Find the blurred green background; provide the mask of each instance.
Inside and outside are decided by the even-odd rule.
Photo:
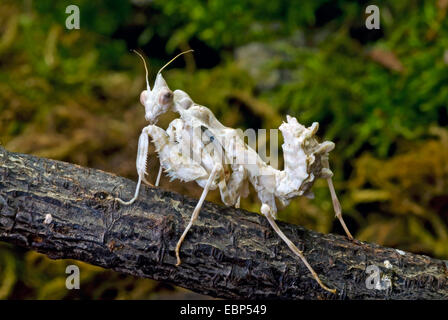
[[[150,60],[150,83],[159,68],[178,52],[192,48],[195,52],[177,60],[163,73],[170,87],[188,92],[196,103],[208,106],[226,126],[244,128],[277,128],[288,113],[309,127],[314,120],[320,122],[320,137],[337,143],[330,159],[346,221],[355,238],[448,260],[448,24],[447,20],[448,0],[421,1],[413,0],[374,1],[324,0],[280,1],[264,0],[164,0],[104,1],[0,0],[0,141],[8,150],[57,159],[104,170],[136,180],[135,160],[138,136],[145,123],[143,107],[139,103],[139,95],[144,87],[144,70],[140,59],[129,49],[140,49]],[[65,268],[72,261],[53,261],[40,254],[0,242],[0,299],[145,299],[198,297],[184,289],[146,279],[139,279],[76,262],[81,268],[81,290],[65,290]],[[279,218],[320,232],[344,234],[333,215],[329,193],[323,180],[314,186],[315,200],[297,199],[279,214]],[[368,30],[365,26],[365,7],[370,4],[379,5],[381,17],[381,30]],[[67,30],[65,7],[70,4],[78,4],[81,14],[81,30]],[[164,176],[160,187],[198,198],[201,191],[195,184],[170,184]],[[253,194],[242,202],[242,208],[258,212],[259,204]],[[150,180],[155,181],[158,160],[152,153],[150,161]],[[159,124],[165,128],[174,115],[166,115]],[[220,202],[217,192],[209,194],[208,200]]]

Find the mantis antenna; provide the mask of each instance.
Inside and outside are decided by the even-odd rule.
[[[177,55],[162,67],[158,72],[158,74],[161,73],[162,70],[175,60],[182,55],[187,53],[192,52],[195,50],[191,49],[180,53]]]
[[[146,61],[142,55],[143,54],[141,54],[137,51],[133,49],[132,51],[138,55],[142,60],[144,64],[146,75],[146,80],[147,90],[150,91],[151,91],[150,89],[148,77],[148,69],[146,63]]]

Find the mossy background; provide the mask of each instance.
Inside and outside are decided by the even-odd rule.
[[[288,113],[307,126],[319,121],[321,138],[337,142],[330,158],[346,221],[355,238],[448,260],[448,43],[447,0],[422,1],[412,0],[377,1],[321,0],[283,1],[259,0],[167,0],[101,1],[1,0],[0,5],[0,141],[8,150],[57,159],[100,169],[136,179],[135,160],[138,135],[145,124],[143,108],[139,103],[139,94],[144,87],[144,70],[140,60],[129,49],[139,49],[149,57],[151,80],[159,68],[178,52],[191,48],[196,51],[175,62],[163,73],[170,87],[188,92],[195,102],[208,106],[226,126],[245,128],[277,128]],[[123,275],[74,261],[53,261],[40,254],[0,243],[0,299],[144,299],[197,297],[187,291],[168,284]],[[281,219],[322,232],[344,233],[333,216],[329,194],[324,181],[319,181],[314,188],[316,199],[298,199],[278,214]],[[81,290],[65,290],[65,267],[73,262],[81,267]],[[79,5],[81,15],[81,30],[65,29],[65,7],[71,4]],[[380,7],[381,30],[365,29],[365,9],[371,3]],[[196,185],[171,183],[164,177],[160,186],[198,198],[201,191]],[[253,195],[242,202],[243,208],[258,212],[259,204]],[[151,155],[150,180],[154,182],[158,167],[156,156]],[[166,115],[159,124],[165,128],[174,115]],[[208,200],[220,202],[216,192],[209,195]]]

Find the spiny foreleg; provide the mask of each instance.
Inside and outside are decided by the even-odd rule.
[[[142,180],[145,179],[147,159],[149,143],[148,135],[146,126],[142,131],[142,132],[139,138],[138,145],[138,149],[136,163],[137,172],[139,177],[134,196],[131,200],[127,201],[117,198],[117,201],[125,205],[129,205],[133,203],[137,199]]]
[[[153,141],[156,145],[156,149],[164,146],[168,145],[168,140],[166,132],[161,128],[154,125],[149,125],[143,129],[140,135],[138,143],[138,149],[137,154],[136,165],[138,176],[138,181],[135,192],[134,197],[128,201],[125,201],[119,198],[116,200],[125,205],[129,205],[135,202],[138,196],[142,181],[149,185],[154,186],[149,182],[145,178],[146,173],[148,152],[149,144],[149,136],[152,136]],[[160,178],[158,176],[158,181]]]

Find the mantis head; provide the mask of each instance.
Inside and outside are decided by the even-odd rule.
[[[194,50],[189,50],[179,54],[161,68],[158,72],[152,90],[149,85],[148,76],[148,71],[145,60],[141,54],[136,51],[133,51],[141,57],[144,63],[146,74],[146,82],[147,88],[141,93],[140,97],[140,101],[145,108],[145,119],[151,124],[157,123],[159,117],[173,108],[174,103],[173,100],[173,92],[169,88],[161,73],[161,71],[173,61],[181,55],[189,52]]]
[[[162,73],[158,73],[152,91],[148,85],[147,89],[143,91],[140,96],[140,101],[145,108],[145,119],[151,124],[157,123],[159,116],[165,113],[171,109],[173,105],[173,94],[167,85],[161,74]]]

